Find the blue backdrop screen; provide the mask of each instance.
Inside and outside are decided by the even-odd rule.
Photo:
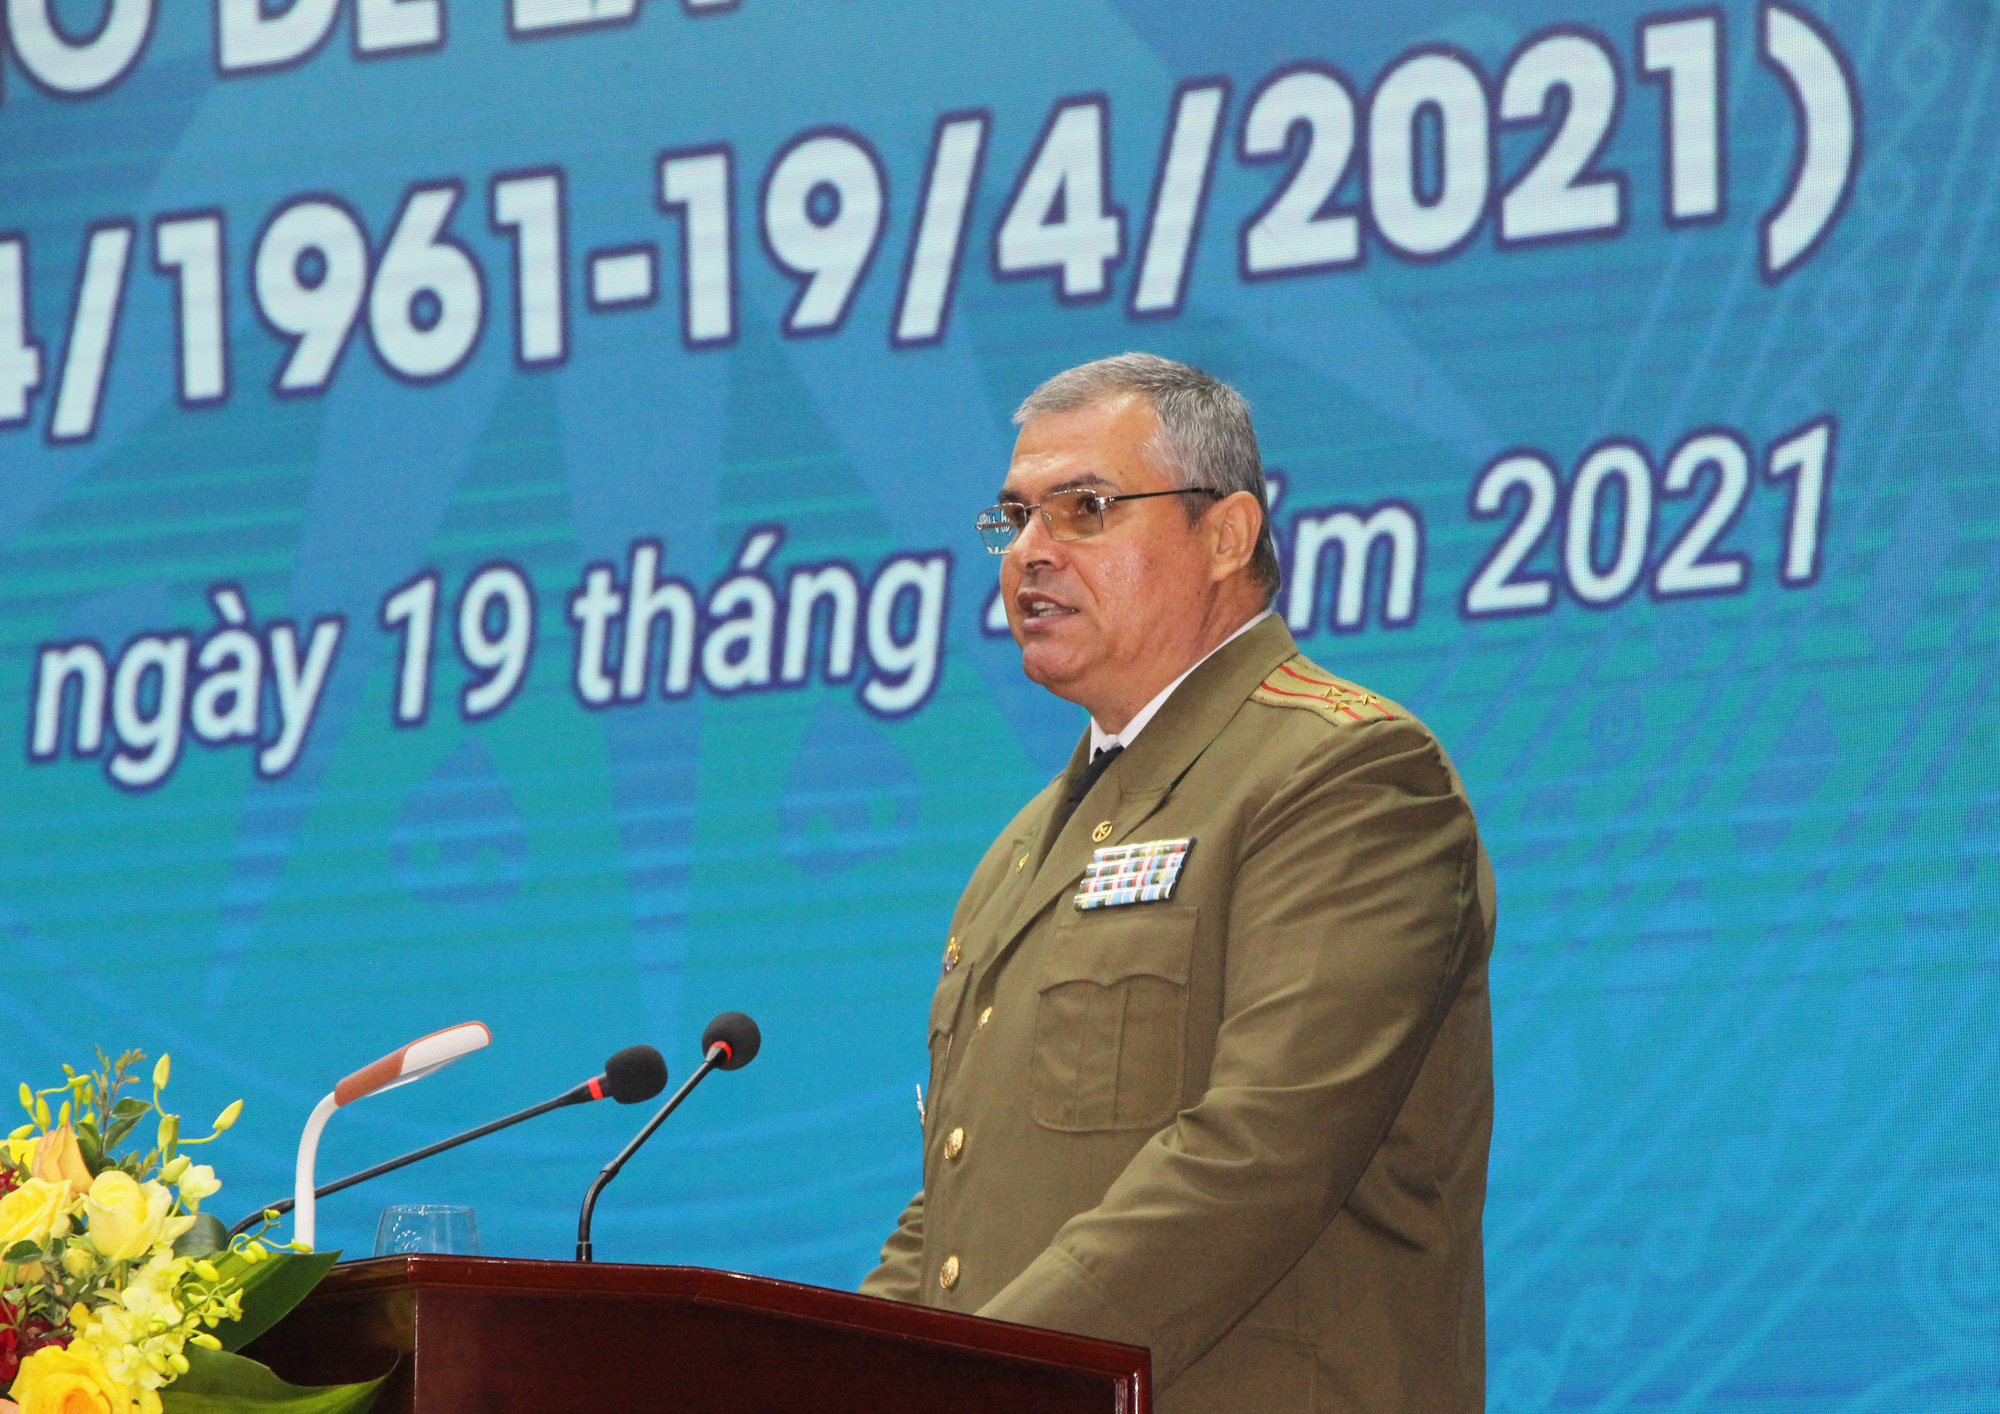
[[[764,1057],[698,1092],[599,1208],[599,1253],[852,1285],[918,1180],[924,1010],[955,894],[995,829],[1063,763],[1084,718],[1022,679],[971,521],[1005,473],[1014,404],[1053,371],[1131,347],[1194,361],[1249,396],[1273,478],[1288,620],[1310,655],[1422,713],[1463,766],[1501,881],[1495,996],[1499,1101],[1487,1226],[1493,1408],[1881,1410],[2000,1407],[2000,850],[2000,165],[2000,19],[1973,0],[1804,0],[1656,9],[1605,0],[1215,5],[1186,0],[293,0],[11,0],[0,81],[0,740],[0,1045],[10,1086],[106,1047],[171,1051],[188,1111],[249,1102],[220,1159],[229,1216],[284,1193],[305,1113],[343,1073],[420,1033],[479,1018],[494,1045],[440,1077],[339,1113],[320,1156],[330,1176],[556,1092],[642,1039],[686,1073],[709,1015],[741,1007],[764,1023]],[[561,1256],[581,1190],[639,1119],[610,1105],[562,1113],[323,1205],[322,1240],[365,1252],[384,1201],[473,1202],[488,1253]]]

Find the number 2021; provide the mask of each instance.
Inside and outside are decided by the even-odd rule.
[[[1558,579],[1576,601],[1590,608],[1610,608],[1644,583],[1654,599],[1665,600],[1741,592],[1750,580],[1750,558],[1720,545],[1739,520],[1753,488],[1753,453],[1743,436],[1729,429],[1709,428],[1687,435],[1657,469],[1641,446],[1628,438],[1609,438],[1583,453],[1566,487],[1549,456],[1532,448],[1507,452],[1488,465],[1473,486],[1469,511],[1479,521],[1512,516],[1512,523],[1469,581],[1461,599],[1461,614],[1472,619],[1541,613],[1554,606]],[[1834,455],[1835,419],[1822,415],[1773,442],[1763,462],[1762,483],[1789,488],[1778,562],[1780,583],[1799,588],[1818,579]],[[1660,500],[1695,497],[1700,503],[1663,554],[1652,554]],[[1550,538],[1557,538],[1558,574],[1536,573],[1526,567]]]

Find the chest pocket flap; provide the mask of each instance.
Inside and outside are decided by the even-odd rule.
[[[1031,1089],[1031,1112],[1038,1123],[1055,1130],[1157,1129],[1178,1110],[1184,1070],[1187,989],[1198,911],[1195,906],[1134,905],[1063,918],[1054,931],[1054,954],[1039,977]]]

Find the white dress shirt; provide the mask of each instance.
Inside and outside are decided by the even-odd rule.
[[[1268,607],[1242,625],[1195,664],[1174,680],[1137,712],[1121,731],[1115,734],[1105,732],[1093,717],[1091,723],[1091,758],[1109,748],[1130,746],[1182,682],[1212,654],[1269,617],[1275,611]]]

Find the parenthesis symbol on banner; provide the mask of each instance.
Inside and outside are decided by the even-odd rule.
[[[1762,269],[1765,280],[1776,282],[1812,253],[1842,212],[1851,189],[1860,151],[1860,116],[1853,82],[1834,39],[1816,20],[1788,6],[1767,2],[1760,11],[1761,55],[1786,84],[1800,126],[1792,174],[1784,198],[1761,224]]]

